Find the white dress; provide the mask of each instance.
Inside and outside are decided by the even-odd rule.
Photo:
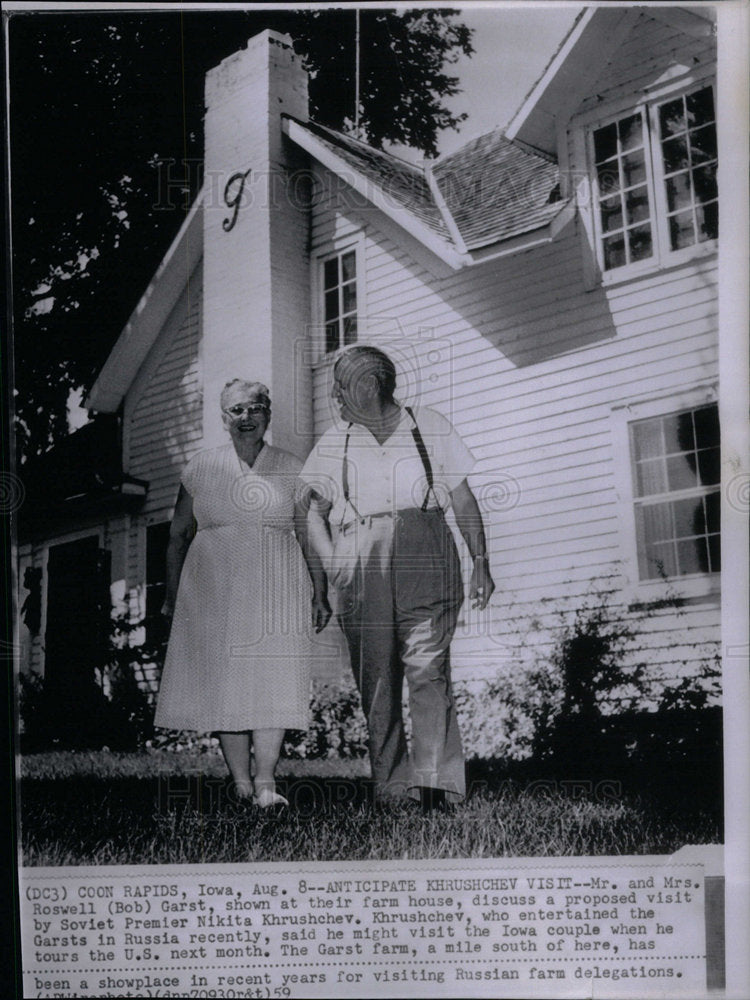
[[[310,613],[311,587],[305,562],[293,532],[294,491],[301,462],[289,453],[264,444],[252,468],[242,462],[231,445],[198,453],[186,466],[181,481],[191,496],[198,530],[188,550],[182,570],[154,724],[164,728],[202,731],[238,731],[261,728],[307,729],[309,716],[311,640]]]

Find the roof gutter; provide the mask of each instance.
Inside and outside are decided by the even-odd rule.
[[[519,253],[554,241],[565,226],[574,218],[576,209],[575,199],[571,199],[562,205],[560,211],[550,222],[536,230],[503,240],[487,247],[471,251],[472,264],[476,265],[489,261]]]

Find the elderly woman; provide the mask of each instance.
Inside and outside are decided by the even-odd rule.
[[[296,457],[263,441],[272,414],[269,392],[263,384],[236,379],[226,384],[220,396],[223,421],[232,441],[225,446],[196,453],[183,471],[167,551],[167,591],[163,613],[172,623],[154,724],[160,727],[216,732],[238,796],[264,807],[289,804],[276,790],[274,777],[285,729],[306,729],[308,724],[311,644],[308,624],[310,587],[305,560],[312,580],[312,616],[314,629],[319,632],[329,620],[325,575],[308,548],[304,521],[294,518],[294,494],[301,463]],[[251,733],[255,772],[251,769]]]

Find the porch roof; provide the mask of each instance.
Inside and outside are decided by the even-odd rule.
[[[24,539],[48,532],[60,524],[70,531],[77,519],[93,513],[113,512],[130,509],[140,504],[146,496],[148,482],[125,475],[122,469],[119,422],[116,415],[104,414],[97,417],[62,440],[47,452],[30,460],[24,466],[22,471],[26,492],[24,502],[19,511],[19,536]]]

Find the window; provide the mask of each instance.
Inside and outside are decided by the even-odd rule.
[[[325,352],[330,353],[355,342],[357,338],[357,254],[355,248],[350,248],[324,260],[322,264],[323,296],[323,317],[325,332]]]
[[[720,568],[719,484],[720,466],[718,407],[713,404],[636,421],[629,425],[632,469],[632,493],[635,510],[635,526],[639,577],[641,581],[719,572]]]
[[[667,102],[659,106],[659,131],[661,162],[664,174],[670,249],[675,250],[718,237],[717,142],[712,88],[707,87],[697,92]]]
[[[600,268],[605,272],[644,261],[651,262],[663,255],[718,238],[717,144],[713,91],[709,85],[692,92],[638,109],[594,129],[592,135],[592,152],[594,167],[594,202]]]

